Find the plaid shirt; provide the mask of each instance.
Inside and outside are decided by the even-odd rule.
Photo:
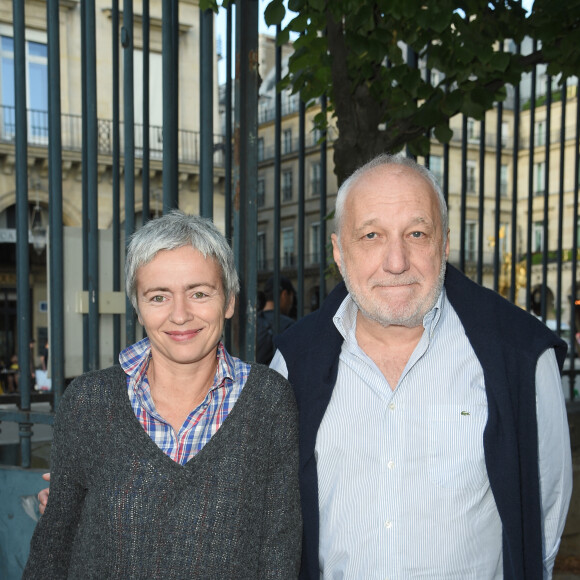
[[[147,378],[147,369],[151,354],[149,338],[144,339],[124,349],[119,356],[121,366],[127,375],[127,384],[129,399],[136,416],[147,433],[163,452],[175,461],[183,465],[191,458],[196,455],[218,430],[237,400],[246,382],[251,366],[228,354],[220,341],[217,352],[218,365],[213,384],[203,402],[190,413],[177,434],[156,410]]]

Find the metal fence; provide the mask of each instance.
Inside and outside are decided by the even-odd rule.
[[[125,209],[135,207],[135,160],[161,160],[163,177],[163,212],[179,205],[179,163],[199,164],[200,214],[213,217],[214,168],[222,168],[225,176],[225,234],[233,243],[242,288],[236,321],[228,330],[228,340],[234,353],[244,358],[253,358],[258,276],[266,270],[278,277],[283,268],[298,279],[298,314],[304,314],[303,283],[307,268],[319,277],[321,298],[325,297],[326,253],[312,254],[305,250],[303,224],[299,231],[296,253],[281,252],[279,236],[274,241],[274,258],[257,257],[258,207],[263,205],[258,188],[258,168],[265,159],[273,159],[275,175],[274,230],[280,232],[280,213],[284,202],[281,181],[282,165],[290,154],[303,162],[308,149],[320,151],[321,173],[316,187],[320,194],[320,222],[325,223],[327,181],[325,157],[334,136],[321,143],[304,129],[304,103],[285,102],[279,94],[275,105],[259,112],[255,55],[258,45],[258,0],[242,0],[227,10],[228,32],[226,51],[227,70],[231,70],[235,53],[237,75],[226,79],[223,135],[215,135],[213,113],[213,14],[200,12],[200,74],[204,79],[195,100],[200,108],[200,132],[181,130],[176,119],[178,75],[175,44],[170,40],[179,36],[178,2],[163,2],[163,125],[136,124],[132,109],[133,90],[132,63],[133,2],[125,0],[122,11],[114,0],[111,10],[112,34],[118,53],[111,69],[114,118],[105,120],[96,117],[95,0],[82,1],[83,54],[82,115],[61,114],[59,0],[47,0],[49,88],[48,112],[26,109],[25,33],[25,2],[13,2],[16,106],[0,106],[0,144],[13,146],[16,189],[18,352],[21,369],[30,366],[31,308],[29,289],[29,148],[48,147],[49,221],[50,314],[52,394],[53,408],[57,407],[65,386],[63,338],[63,251],[63,151],[76,150],[82,155],[84,289],[91,298],[82,324],[86,371],[98,367],[100,342],[98,231],[89,226],[98,222],[99,154],[113,156],[112,232],[114,252],[111,261],[115,291],[121,291],[122,234],[127,238],[136,228],[136,215],[127,210],[121,232],[120,201],[122,179]],[[498,129],[490,131],[479,121],[470,134],[466,118],[450,143],[440,147],[441,167],[437,169],[459,225],[458,243],[450,260],[481,283],[486,279],[497,292],[505,281],[507,298],[516,301],[516,288],[523,288],[526,308],[549,320],[549,285],[553,286],[554,329],[569,340],[570,354],[565,373],[569,378],[569,398],[573,401],[577,369],[575,335],[580,326],[577,316],[578,205],[580,117],[577,93],[568,100],[576,105],[571,119],[564,89],[559,94],[559,131],[547,126],[543,137],[535,135],[535,113],[540,110],[547,120],[557,104],[550,98],[537,105],[534,87],[526,107],[531,112],[528,126],[521,122],[522,105],[517,86],[510,118],[514,128],[509,137],[502,136],[501,109],[497,112]],[[32,412],[33,386],[27,373],[21,373],[18,411],[0,411],[0,421],[18,422],[23,468],[30,465],[30,438],[34,423],[52,423],[52,414]],[[283,150],[281,131],[282,116],[297,112],[302,119],[299,139]],[[276,143],[259,150],[259,123],[269,121],[276,123]],[[509,215],[511,262],[501,259],[501,215]],[[301,166],[295,219],[303,219],[305,210],[305,175]],[[135,339],[135,321],[128,301],[125,314],[127,343]],[[509,188],[501,179],[502,158],[512,158]],[[483,237],[483,219],[494,219],[488,250]],[[483,183],[485,154],[495,157],[489,178]],[[479,161],[479,175],[469,173],[470,151]],[[479,224],[475,245],[470,238],[470,222]],[[539,185],[537,163],[540,156],[546,162]],[[320,228],[321,248],[329,241],[325,226]],[[573,187],[564,185],[564,174],[574,173]],[[142,18],[144,31],[148,25],[144,0]],[[542,237],[538,248],[533,245],[534,233]],[[121,80],[119,61],[122,52],[124,74]],[[518,185],[526,176],[528,185],[525,191]],[[575,152],[571,160],[563,156],[570,148]],[[120,336],[121,317],[113,321]],[[435,148],[427,162],[434,168]],[[119,98],[120,83],[124,87],[125,101]],[[281,53],[277,52],[277,68],[281,71]],[[124,122],[119,121],[119,109],[124,108]],[[533,298],[534,289],[540,290],[537,302]],[[236,31],[234,48],[231,31]],[[457,188],[452,179],[459,176]],[[569,276],[564,288],[563,275]]]

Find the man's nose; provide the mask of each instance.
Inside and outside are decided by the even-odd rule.
[[[386,243],[384,248],[383,265],[383,269],[388,272],[395,274],[399,274],[405,272],[409,267],[408,249],[403,239],[399,238],[391,238]]]

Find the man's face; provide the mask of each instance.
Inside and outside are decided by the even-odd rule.
[[[294,293],[285,289],[280,292],[280,312],[285,315],[287,315],[291,312],[294,300]]]
[[[441,290],[449,248],[448,234],[443,235],[440,211],[436,195],[430,183],[409,168],[389,165],[377,168],[359,178],[353,186],[345,202],[339,245],[336,234],[332,236],[334,258],[344,278],[348,289],[363,315],[383,326],[396,325],[413,328],[422,325],[423,317],[434,305]]]
[[[198,251],[188,245],[174,250],[165,250],[158,253],[153,260],[138,270],[136,275],[139,318],[145,329],[150,340],[153,356],[162,358],[168,364],[190,364],[199,362],[216,356],[216,347],[222,335],[225,320],[234,314],[234,298],[226,305],[220,267],[213,258],[206,258]]]

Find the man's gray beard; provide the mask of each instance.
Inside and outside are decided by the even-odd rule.
[[[382,304],[365,304],[369,301],[365,298],[361,299],[353,290],[349,279],[347,267],[343,267],[343,276],[347,289],[358,308],[365,317],[376,322],[382,326],[387,327],[392,325],[413,328],[423,325],[424,316],[434,307],[439,297],[443,287],[446,269],[446,262],[445,255],[443,255],[437,282],[422,304],[418,304],[415,310],[411,312],[406,312],[401,315],[396,316],[388,309],[381,308]],[[341,264],[345,264],[344,258]]]

